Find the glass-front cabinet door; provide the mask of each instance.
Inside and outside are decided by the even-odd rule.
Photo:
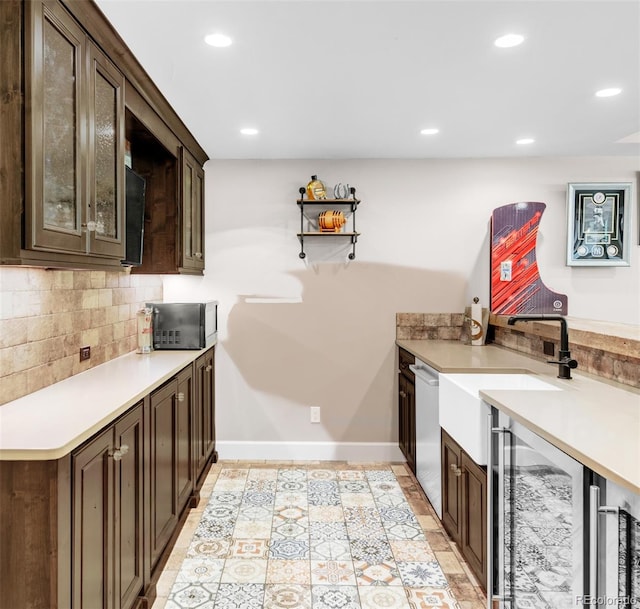
[[[124,77],[98,49],[91,45],[90,50],[90,70],[88,104],[89,117],[88,128],[90,159],[88,170],[89,195],[87,220],[89,240],[89,248],[91,252],[124,258],[123,220],[124,198]]]
[[[31,231],[27,231],[27,247],[79,252],[86,250],[86,234],[82,227],[84,212],[84,159],[86,155],[86,125],[81,104],[84,93],[84,56],[86,41],[84,32],[56,2],[29,2],[31,25],[26,31],[31,35],[29,41],[31,78],[26,79],[31,105],[30,120],[28,124],[32,135],[26,139],[30,174],[27,183],[27,201],[33,203],[26,211],[31,213]]]
[[[574,609],[581,604],[585,589],[584,498],[585,470],[584,466],[518,423],[494,409],[491,469],[490,467],[492,516],[490,522],[493,549],[492,554],[489,593],[494,601],[492,606],[507,609]]]
[[[26,248],[120,258],[124,258],[123,219],[124,199],[124,77],[93,44],[82,29],[57,0],[34,1],[28,3],[27,54],[29,75],[27,79],[27,125],[29,132],[26,141],[27,168],[26,209],[28,226]]]
[[[182,148],[182,268],[189,271],[197,272],[204,270],[204,172],[196,160],[187,150]]]

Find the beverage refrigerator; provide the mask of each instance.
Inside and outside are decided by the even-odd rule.
[[[488,422],[489,461],[488,470],[488,560],[487,609],[528,609],[627,608],[640,607],[640,495],[598,475],[526,427],[492,407]]]

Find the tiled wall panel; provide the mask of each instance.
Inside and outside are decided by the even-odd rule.
[[[158,276],[132,275],[123,272],[52,270],[16,268],[0,268],[0,405],[134,350],[136,346],[136,312],[145,301],[162,299],[162,278]],[[91,358],[83,363],[79,361],[80,346],[91,346]]]

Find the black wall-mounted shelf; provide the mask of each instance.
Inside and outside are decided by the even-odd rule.
[[[299,191],[301,196],[297,201],[300,211],[300,231],[297,235],[301,245],[300,258],[304,259],[306,255],[304,248],[305,238],[334,238],[349,239],[352,245],[352,251],[347,255],[350,260],[355,259],[355,246],[360,233],[356,232],[355,217],[360,200],[355,197],[356,188],[350,187],[351,198],[345,199],[331,199],[313,200],[305,199],[306,187],[300,187]],[[321,211],[334,209],[339,210],[345,209],[345,216],[352,230],[343,230],[336,232],[320,230],[318,226],[318,215]],[[305,220],[308,227],[305,231]],[[312,214],[310,210],[314,210]]]

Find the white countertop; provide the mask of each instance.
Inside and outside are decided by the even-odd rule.
[[[455,341],[397,340],[396,344],[441,372],[451,373],[486,372],[530,372],[541,376],[545,381],[560,387],[562,391],[539,392],[531,391],[501,390],[480,391],[480,396],[490,404],[501,410],[597,473],[640,495],[640,391],[617,383],[572,371],[572,380],[557,379],[557,367],[493,345],[474,347]]]
[[[0,460],[42,460],[57,459],[66,455],[200,356],[205,350],[155,351],[150,354],[142,355],[131,353],[124,355],[6,404],[0,406]]]

